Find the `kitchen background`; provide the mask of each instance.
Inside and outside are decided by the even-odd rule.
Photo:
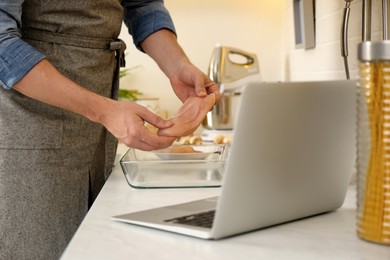
[[[165,0],[165,4],[172,15],[177,30],[179,42],[193,63],[206,73],[213,48],[218,43],[256,53],[259,59],[261,76],[263,81],[298,81],[344,79],[345,73],[340,52],[340,29],[342,14],[345,4],[345,0],[315,0],[315,18],[316,46],[312,49],[295,49],[293,10],[293,0],[195,0]],[[144,97],[153,98],[159,98],[159,105],[161,114],[170,116],[179,108],[181,104],[172,91],[168,80],[155,63],[146,55],[136,50],[132,43],[132,38],[127,34],[127,29],[124,25],[120,37],[125,41],[128,47],[126,51],[126,67],[131,69],[129,75],[121,79],[121,88],[136,89],[142,92]],[[362,0],[356,0],[351,3],[351,12],[348,35],[349,45],[349,62],[352,80],[357,78],[357,46],[361,39],[361,26]],[[372,0],[373,4],[372,17],[372,40],[381,40],[381,0]]]

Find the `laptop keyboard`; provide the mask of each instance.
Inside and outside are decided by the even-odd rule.
[[[211,228],[212,226],[213,221],[215,213],[215,210],[212,210],[204,212],[189,215],[171,219],[165,220],[163,221],[173,223],[182,224],[200,227]]]

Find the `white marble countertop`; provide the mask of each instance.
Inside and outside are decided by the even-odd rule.
[[[114,260],[133,259],[200,259],[204,260],[227,259],[330,259],[390,259],[390,247],[371,243],[361,240],[357,237],[355,229],[355,187],[351,186],[348,191],[347,197],[342,207],[336,211],[321,215],[216,241],[203,240],[162,231],[115,222],[109,218],[114,215],[193,200],[218,195],[220,188],[188,189],[133,189],[127,183],[118,162],[113,172],[61,258],[63,260],[89,259],[93,260],[106,259]],[[123,145],[118,148],[118,158],[126,149]]]

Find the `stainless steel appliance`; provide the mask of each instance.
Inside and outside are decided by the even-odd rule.
[[[216,46],[213,51],[209,66],[208,74],[211,79],[218,84],[221,95],[221,100],[207,115],[203,122],[202,126],[207,130],[232,130],[235,117],[240,101],[240,96],[245,85],[250,82],[256,81],[260,81],[259,66],[257,55],[237,48],[225,46]]]

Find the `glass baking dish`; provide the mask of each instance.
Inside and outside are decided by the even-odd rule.
[[[136,188],[175,188],[206,187],[217,187],[221,185],[222,177],[230,146],[225,144],[221,145],[215,144],[203,144],[201,145],[175,145],[170,147],[188,150],[184,153],[180,152],[162,150],[156,151],[143,151],[131,148],[128,150],[120,160],[120,164],[127,181],[130,186]],[[189,147],[193,152],[188,152]]]

